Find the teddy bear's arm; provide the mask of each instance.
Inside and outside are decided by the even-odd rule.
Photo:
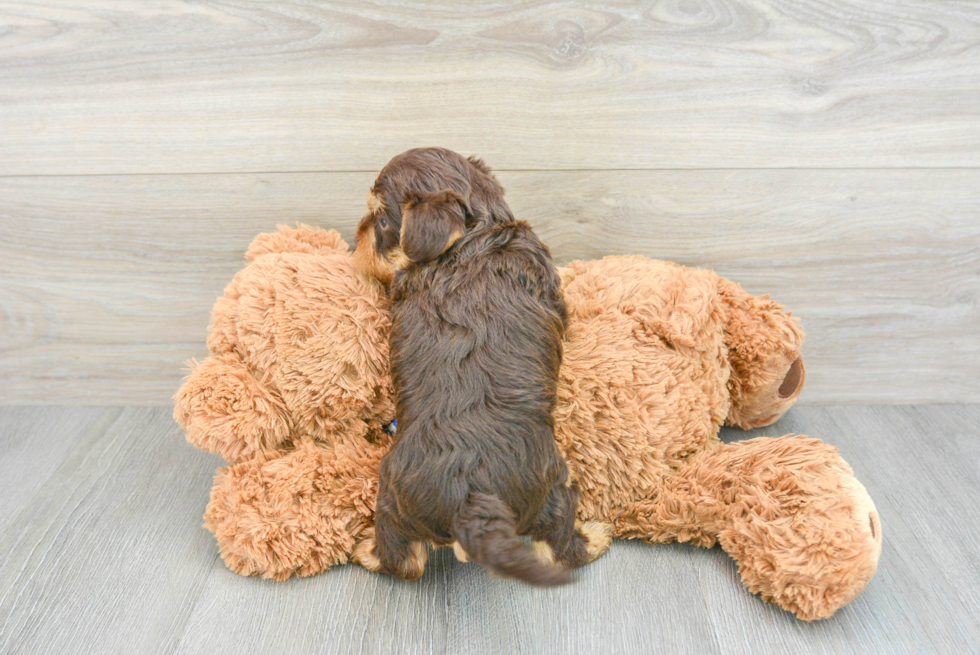
[[[192,368],[175,397],[174,419],[181,425],[189,442],[204,450],[218,454],[228,461],[234,461],[261,451],[275,448],[290,435],[288,415],[280,399],[256,380],[236,353],[224,353],[210,356],[201,362],[191,362]]]

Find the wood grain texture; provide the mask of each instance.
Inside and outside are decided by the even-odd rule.
[[[805,352],[809,379],[801,403],[920,402],[980,401],[980,202],[980,171],[772,171],[605,171],[501,172],[515,214],[530,221],[560,261],[631,252],[714,269],[755,293],[770,293],[801,317],[808,334]],[[374,176],[369,173],[0,178],[0,403],[167,405],[179,384],[183,361],[202,356],[210,307],[243,262],[242,253],[256,233],[299,221],[338,229],[352,242],[354,224],[364,212],[364,194]]]
[[[211,535],[199,527],[217,459],[185,444],[164,409],[0,408],[0,427],[36,425],[42,434],[77,421],[80,436],[53,476],[44,466],[27,467],[21,482],[39,489],[0,535],[0,653],[65,654],[103,652],[252,654],[257,653],[484,653],[488,652],[607,653],[685,652],[760,655],[790,653],[880,654],[973,652],[980,637],[980,565],[975,548],[980,530],[980,405],[796,407],[771,428],[749,432],[723,430],[725,441],[793,432],[819,437],[838,446],[876,502],[883,526],[884,547],[877,575],[859,597],[828,620],[807,624],[749,594],[741,585],[734,562],[720,549],[703,550],[684,545],[617,542],[603,558],[579,571],[576,585],[546,591],[492,578],[476,565],[458,563],[446,549],[433,553],[423,579],[407,584],[348,565],[314,577],[280,583],[238,576],[223,568]]]
[[[416,584],[402,583],[371,574],[358,566],[343,566],[313,578],[291,580],[285,583],[242,577],[226,569],[219,561],[208,577],[199,600],[187,622],[176,652],[197,655],[259,653],[311,653],[323,654],[368,653],[388,655],[452,653],[446,647],[448,603],[446,599],[451,582],[445,569],[439,565]]]
[[[656,549],[641,543],[616,542],[603,558],[577,572],[577,583],[559,589],[535,590],[507,581],[494,580],[477,567],[449,560],[445,561],[454,573],[450,595],[451,611],[447,653],[513,652],[518,653],[707,653],[720,652],[722,644],[711,626],[703,592],[695,573],[691,549],[675,544]]]
[[[113,0],[0,2],[0,175],[54,174],[377,170],[390,155],[412,146],[437,144],[484,155],[500,169],[863,167],[977,167],[980,152],[980,7],[969,1],[828,0],[820,2],[732,0],[687,0],[676,2],[470,2],[465,13],[452,3],[400,2],[383,5],[343,1],[218,2]]]
[[[980,542],[980,508],[974,500],[980,495],[980,431],[976,414],[954,405],[949,407],[904,407],[900,408],[862,407],[844,408],[829,414],[842,430],[854,434],[876,434],[884,422],[890,427],[886,438],[857,442],[853,450],[861,453],[860,458],[879,457],[881,461],[868,489],[873,497],[891,506],[896,517],[892,531],[902,543],[915,539],[928,556],[924,560],[909,548],[895,554],[906,561],[901,566],[915,572],[906,581],[906,593],[917,593],[930,599],[938,612],[957,618],[948,628],[946,622],[934,622],[935,629],[969,637],[974,644],[980,643],[980,632],[976,620],[980,615],[980,590],[969,580],[980,579],[980,552],[972,545]],[[909,482],[903,487],[881,483],[884,476]],[[930,479],[928,483],[921,482],[927,475]]]
[[[201,519],[217,458],[193,450],[182,438],[167,409],[106,409],[95,426],[74,444],[68,456],[0,536],[0,653],[171,653],[208,573],[218,560],[211,535],[201,528]],[[37,409],[39,422],[52,409]],[[44,446],[34,441],[35,450]]]
[[[104,410],[97,408],[53,408],[49,410],[21,407],[0,411],[0,494],[3,510],[0,514],[0,534],[43,487],[80,439],[84,439],[89,430],[104,430]]]

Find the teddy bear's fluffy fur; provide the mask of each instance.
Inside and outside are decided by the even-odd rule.
[[[717,437],[721,424],[748,428],[772,424],[794,403],[805,378],[799,351],[804,336],[795,319],[767,297],[754,297],[712,272],[632,255],[572,263],[561,269],[569,318],[555,414],[556,440],[582,493],[578,514],[596,551],[607,549],[610,535],[656,542],[682,541],[706,548],[719,543],[736,561],[748,589],[807,620],[825,618],[855,597],[874,575],[881,548],[881,527],[870,497],[835,448],[809,437],[758,438],[724,445]],[[371,535],[379,462],[392,442],[384,427],[394,418],[388,363],[389,319],[383,289],[355,273],[348,247],[336,232],[300,226],[258,236],[246,255],[249,265],[235,277],[215,306],[208,337],[209,357],[194,366],[176,397],[175,416],[192,444],[221,455],[231,463],[218,471],[205,517],[227,565],[236,572],[279,579],[317,573],[335,565],[357,560],[357,547]]]

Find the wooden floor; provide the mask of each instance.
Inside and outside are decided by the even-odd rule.
[[[828,620],[808,625],[750,595],[740,584],[733,562],[719,549],[699,550],[688,546],[617,542],[605,557],[582,571],[576,585],[547,592],[491,578],[478,566],[456,562],[446,550],[436,552],[422,580],[406,584],[347,565],[312,578],[279,583],[235,575],[224,567],[201,518],[218,459],[189,447],[164,408],[0,408],[0,638],[0,653],[419,653],[945,653],[976,653],[980,637],[980,405],[797,407],[764,434],[807,432],[837,445],[874,498],[883,521],[884,547],[878,574],[860,597]],[[725,440],[755,435],[725,430]]]

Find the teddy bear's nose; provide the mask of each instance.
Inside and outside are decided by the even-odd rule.
[[[881,529],[879,519],[877,514],[874,510],[869,513],[869,522],[872,538],[879,542],[881,541]]]
[[[777,392],[779,397],[784,399],[792,396],[801,389],[805,376],[805,369],[803,365],[802,358],[798,357],[791,365],[784,379]]]

